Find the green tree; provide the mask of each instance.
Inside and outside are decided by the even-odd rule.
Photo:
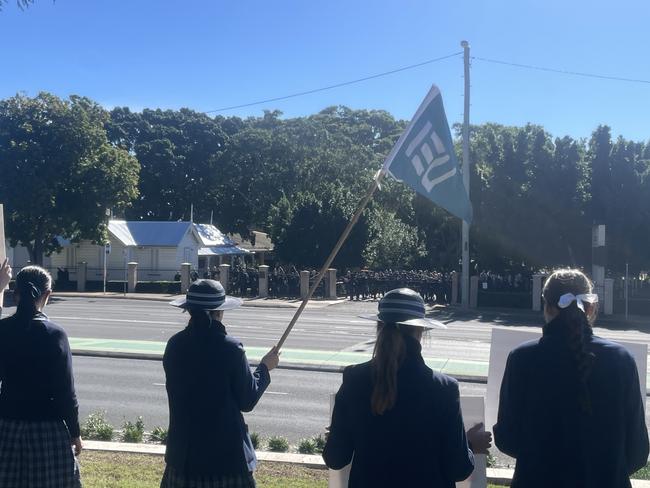
[[[74,96],[64,100],[47,93],[41,93],[34,98],[18,95],[0,102],[0,171],[4,177],[0,180],[0,201],[5,202],[7,234],[13,245],[20,243],[28,249],[32,262],[41,263],[43,254],[60,249],[56,236],[63,236],[74,240],[83,238],[101,242],[106,238],[106,209],[123,210],[136,197],[139,167],[137,160],[123,150],[109,144],[104,128],[108,115],[98,104],[86,98]]]

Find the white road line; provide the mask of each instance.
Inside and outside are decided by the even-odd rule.
[[[265,394],[278,395],[289,395],[289,393],[284,392],[280,392],[266,391]]]
[[[153,386],[165,386],[165,384],[163,383],[153,383]]]
[[[81,320],[85,321],[108,322],[133,323],[157,324],[159,325],[183,325],[183,323],[175,322],[151,321],[140,320],[132,319],[113,319],[105,318],[83,317],[73,317],[55,316],[51,316],[48,318],[59,320]]]

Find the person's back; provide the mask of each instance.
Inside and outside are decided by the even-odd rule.
[[[343,383],[336,396],[329,436],[323,454],[327,466],[338,470],[352,462],[349,487],[383,487],[406,486],[450,488],[470,475],[473,469],[473,456],[468,446],[461,415],[458,385],[452,378],[434,372],[426,366],[422,357],[420,341],[424,329],[445,326],[424,317],[424,303],[421,296],[409,289],[399,289],[388,292],[379,303],[379,314],[373,318],[377,321],[378,336],[372,361],[346,368],[343,375]]]
[[[349,448],[353,448],[354,456],[349,487],[381,487],[386,486],[455,487],[455,481],[465,479],[473,471],[473,458],[467,448],[458,403],[459,394],[457,381],[447,376],[434,372],[425,365],[419,352],[419,345],[415,339],[406,339],[407,355],[397,375],[397,394],[395,406],[381,415],[372,414],[370,407],[373,385],[372,362],[346,368],[344,373],[343,386],[335,401],[352,436],[351,443],[346,446],[338,444],[335,431],[324,452],[324,458],[329,467],[340,468],[350,463]],[[340,419],[333,418],[333,423]]]
[[[549,278],[544,290],[546,324],[542,339],[518,346],[509,356],[501,388],[498,422],[494,427],[496,445],[503,452],[518,459],[512,486],[530,488],[553,486],[571,488],[625,488],[630,486],[629,475],[645,465],[648,455],[648,436],[636,365],[628,351],[619,345],[593,335],[589,320],[593,321],[597,308],[597,296],[591,293],[591,284],[584,274],[575,270],[560,270]]]

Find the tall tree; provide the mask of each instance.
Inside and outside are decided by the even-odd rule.
[[[43,254],[60,249],[56,236],[78,239],[84,238],[103,242],[106,237],[106,209],[125,209],[136,196],[139,166],[136,159],[123,150],[109,144],[104,128],[108,115],[100,106],[86,98],[74,96],[64,100],[47,93],[41,93],[34,98],[18,95],[0,102],[0,172],[3,176],[0,182],[0,201],[5,202],[7,234],[13,245],[20,243],[28,249],[32,262],[41,263]]]

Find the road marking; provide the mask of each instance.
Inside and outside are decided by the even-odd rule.
[[[266,391],[265,394],[278,395],[287,395],[290,393],[282,392]]]
[[[140,320],[132,319],[114,319],[104,318],[82,317],[75,317],[53,316],[48,317],[52,319],[63,320],[82,320],[86,321],[109,322],[132,323],[160,324],[158,325],[183,325],[183,323],[175,322],[151,321]]]
[[[153,383],[153,386],[165,386],[165,383]]]

